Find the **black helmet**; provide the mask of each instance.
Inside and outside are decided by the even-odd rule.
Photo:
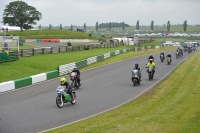
[[[135,68],[138,68],[139,66],[137,62],[135,65]]]

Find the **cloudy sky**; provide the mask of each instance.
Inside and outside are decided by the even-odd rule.
[[[96,22],[100,23],[115,22],[124,22],[130,25],[136,25],[137,20],[139,20],[141,25],[150,25],[150,23],[153,19],[155,25],[161,25],[166,24],[169,19],[171,24],[182,24],[184,20],[187,20],[188,24],[200,24],[200,0],[22,0],[29,5],[35,7],[38,11],[42,13],[42,19],[36,23],[37,25],[41,24],[43,26],[47,26],[50,24],[56,26],[62,23],[63,26],[67,26],[74,25],[82,26],[85,22],[87,26],[94,26]],[[12,2],[16,0],[0,0],[0,22],[2,21],[3,13],[5,6]]]

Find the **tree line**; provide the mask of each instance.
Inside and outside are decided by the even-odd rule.
[[[40,21],[38,20],[42,19],[42,14],[34,7],[33,7],[22,1],[13,1],[15,2],[11,2],[7,5],[6,6],[4,10],[2,22],[4,23],[2,24],[7,24],[10,26],[17,26],[21,28],[21,31],[23,31],[23,29],[28,30],[26,29],[31,29],[33,28],[32,25],[36,25],[37,24],[36,21]],[[119,23],[113,22],[97,24],[99,23],[97,21],[95,25],[96,32],[98,32],[98,29],[101,28],[108,28],[110,32],[112,28],[121,27],[124,32],[125,28],[125,27],[129,27],[129,25],[124,23],[124,22]],[[186,19],[183,23],[183,30],[186,31],[187,29],[187,21]],[[152,20],[150,24],[150,28],[153,32],[154,28],[154,21]],[[168,21],[167,24],[167,30],[169,33],[170,29],[170,21]],[[136,23],[136,28],[138,31],[140,27],[139,23],[139,19]],[[83,28],[84,26],[84,31],[86,31],[86,23],[84,23]],[[62,31],[63,27],[62,24],[60,24],[59,27]],[[71,23],[70,30],[73,31],[73,26]],[[50,23],[49,25],[49,29],[52,29],[52,25]],[[39,25],[39,29],[41,29],[41,25]]]

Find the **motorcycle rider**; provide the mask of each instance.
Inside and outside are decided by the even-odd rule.
[[[146,64],[146,68],[152,68],[153,74],[155,73],[154,67],[155,69],[156,65],[153,61],[153,59],[150,59],[147,65]],[[148,74],[149,73],[149,69],[147,69]]]
[[[79,87],[81,85],[80,82],[81,78],[80,80],[80,72],[77,67],[74,67],[73,71],[71,72],[76,72],[77,74],[77,79],[79,80],[77,80]]]
[[[163,50],[160,54],[160,58],[161,60],[161,56],[162,54],[165,60],[165,58],[164,53]]]
[[[151,58],[154,62],[154,58],[153,55],[150,55],[148,59],[148,62]]]
[[[139,79],[141,82],[141,72],[142,70],[138,63],[136,63],[134,69],[133,67],[133,71],[135,69],[139,71]]]
[[[66,78],[62,77],[60,80],[61,86],[66,86],[65,92],[70,95],[70,96],[73,101],[74,97],[72,94],[72,89],[69,83],[70,82],[67,82]]]
[[[170,58],[170,61],[172,61],[172,57],[170,52],[169,52],[166,57],[166,58]]]
[[[179,53],[183,55],[183,51],[182,48],[179,48]]]

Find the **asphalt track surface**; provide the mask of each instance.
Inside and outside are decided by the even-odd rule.
[[[59,78],[33,85],[14,91],[2,94],[0,94],[0,133],[33,133],[42,131],[57,127],[63,125],[71,123],[102,112],[110,109],[126,102],[137,97],[142,93],[150,89],[150,87],[156,83],[175,67],[184,59],[190,54],[184,52],[184,56],[181,58],[175,59],[175,51],[172,51],[172,61],[171,65],[167,65],[167,61],[161,63],[159,59],[159,53],[153,54],[155,58],[156,68],[155,76],[153,80],[149,82],[145,66],[147,62],[148,55],[133,58],[114,63],[108,65],[102,66],[85,71],[81,72],[82,85],[80,89],[76,90],[77,94],[77,100],[75,105],[71,105],[70,103],[66,103],[63,108],[57,108],[55,101],[57,95],[55,91],[59,83]],[[135,63],[139,63],[142,68],[142,83],[138,86],[133,86],[131,79],[131,71]],[[68,76],[67,79],[70,83]]]

